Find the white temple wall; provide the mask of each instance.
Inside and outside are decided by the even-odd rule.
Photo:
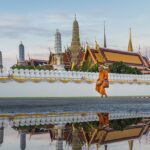
[[[19,83],[15,81],[10,81],[6,83],[0,83],[0,97],[92,97],[99,96],[99,95],[95,90],[95,83],[93,83],[89,84],[84,82],[80,83],[68,82],[70,83],[64,83],[57,81],[54,83],[50,83],[46,81],[41,81],[43,82],[36,83],[29,81],[23,83]],[[110,85],[109,89],[106,89],[107,92],[109,96],[150,96],[150,85],[142,84],[130,84],[124,83],[126,84],[113,83],[115,84],[110,84]]]
[[[42,71],[36,70],[20,70],[14,69],[16,70],[10,70],[7,72],[0,73],[0,97],[92,97],[99,96],[99,94],[95,91],[95,87],[97,76],[98,78],[98,73],[83,72],[67,71],[51,71],[45,70],[47,71],[41,70]],[[109,96],[150,96],[150,75],[140,75],[118,74],[114,74],[110,73],[109,75],[110,87],[106,90]]]

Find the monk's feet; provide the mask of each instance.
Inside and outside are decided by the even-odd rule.
[[[105,95],[105,98],[108,98],[108,95]]]
[[[101,98],[108,98],[108,95],[101,95]]]

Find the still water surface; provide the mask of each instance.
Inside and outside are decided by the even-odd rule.
[[[87,112],[118,112],[116,113],[122,112],[126,112],[130,113],[135,112],[150,112],[150,98],[145,99],[133,98],[109,98],[105,99],[95,98],[69,98],[67,99],[63,98],[61,98],[56,99],[46,99],[30,100],[20,99],[14,100],[16,99],[6,100],[0,100],[0,113],[18,113],[16,112],[23,113],[42,112],[82,112],[80,111]]]
[[[80,98],[76,99],[73,98],[69,99],[45,99],[39,100],[41,99],[28,100],[22,99],[0,100],[0,115],[4,114],[29,113],[29,114],[34,113],[43,113],[41,114],[48,112],[102,112],[119,113],[117,114],[126,113],[150,113],[150,98],[146,99],[128,98],[110,98],[106,99],[94,98],[88,99],[90,98],[84,99],[86,98]],[[56,150],[56,141],[51,142],[50,137],[50,135],[46,133],[47,134],[40,134],[34,135],[30,140],[30,136],[28,133],[26,136],[26,150]],[[9,126],[7,126],[4,130],[4,141],[2,145],[0,145],[0,150],[20,150],[20,136],[16,130],[15,130]],[[134,149],[132,150],[149,150],[150,148],[150,134],[146,135],[148,136],[143,136],[141,140],[137,139],[134,142]],[[123,141],[121,142],[117,142],[112,144],[108,144],[108,150],[128,150],[129,148],[128,143],[127,141]],[[66,144],[65,140],[63,143],[63,150],[72,150],[72,147]],[[96,150],[96,146],[92,145],[89,150]],[[103,145],[99,148],[99,150],[103,150],[105,149]],[[81,150],[87,150],[87,147],[83,146]]]

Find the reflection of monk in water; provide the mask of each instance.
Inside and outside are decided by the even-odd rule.
[[[99,126],[102,127],[108,127],[109,125],[109,113],[97,113],[97,114],[99,118]]]
[[[99,74],[96,84],[96,91],[101,94],[101,97],[105,96],[106,98],[107,96],[105,89],[106,88],[110,87],[109,86],[108,76],[108,72],[105,68],[104,70],[104,65],[103,67],[102,65],[98,67],[99,73]]]

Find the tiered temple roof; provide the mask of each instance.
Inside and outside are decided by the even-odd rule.
[[[87,49],[85,53],[85,55],[83,59],[84,59],[83,61],[87,60],[89,56],[90,58],[91,56],[92,63],[95,64],[110,64],[114,62],[118,62],[121,61],[131,66],[132,67],[136,67],[142,70],[148,69],[148,70],[150,69],[150,65],[149,65],[150,63],[147,57],[143,57],[140,53],[136,52],[123,51],[119,50],[104,48],[99,47],[98,49],[88,48]]]
[[[63,53],[58,54],[61,55],[62,59],[63,59],[61,63],[64,64],[64,68],[67,70],[70,70],[72,65],[71,57],[72,58],[71,52],[69,49]],[[84,52],[81,48],[78,53],[77,60],[77,64],[73,64],[78,66],[81,65],[84,55]],[[51,54],[49,62],[49,64],[54,65],[54,60],[56,55],[59,55],[57,54]]]

